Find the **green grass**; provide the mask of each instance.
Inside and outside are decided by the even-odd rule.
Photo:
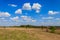
[[[29,34],[22,30],[12,30],[0,29],[0,40],[38,40],[38,38],[33,37]]]

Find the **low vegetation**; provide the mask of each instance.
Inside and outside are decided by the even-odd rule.
[[[58,26],[59,27],[53,26],[38,26],[26,25],[23,25],[19,26],[11,26],[7,27],[3,26],[5,27],[0,27],[0,40],[60,40],[60,27]]]
[[[12,29],[8,30],[4,29],[0,29],[0,40],[37,40],[39,38],[35,38],[30,35],[26,32],[22,30],[14,30]]]
[[[57,28],[53,26],[49,28],[51,33],[54,33],[56,29]]]
[[[23,25],[19,26],[14,26],[12,27],[21,28],[39,28],[43,29],[41,30],[46,29],[46,32],[55,33],[56,28],[57,29],[60,29],[60,26],[39,26],[27,25]],[[58,34],[59,34],[59,33],[58,32]]]
[[[26,28],[28,29],[24,28],[0,28],[0,40],[60,40],[60,35],[52,33],[46,32],[45,33],[45,29],[41,30],[41,28]],[[59,32],[60,32],[60,31],[59,30]]]

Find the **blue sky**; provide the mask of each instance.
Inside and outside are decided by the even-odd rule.
[[[54,26],[60,26],[60,0],[0,0],[0,26],[12,26],[25,25],[29,24],[32,25],[38,25],[51,26],[51,25]]]

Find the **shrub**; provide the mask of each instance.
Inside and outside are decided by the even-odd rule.
[[[49,28],[51,33],[54,33],[56,29],[56,28],[52,26],[52,27]]]

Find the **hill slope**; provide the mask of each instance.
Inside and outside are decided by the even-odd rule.
[[[60,35],[51,33],[45,32],[44,33],[45,30],[42,31],[41,29],[37,28],[26,28],[28,29],[24,28],[0,28],[0,40],[60,40]]]

